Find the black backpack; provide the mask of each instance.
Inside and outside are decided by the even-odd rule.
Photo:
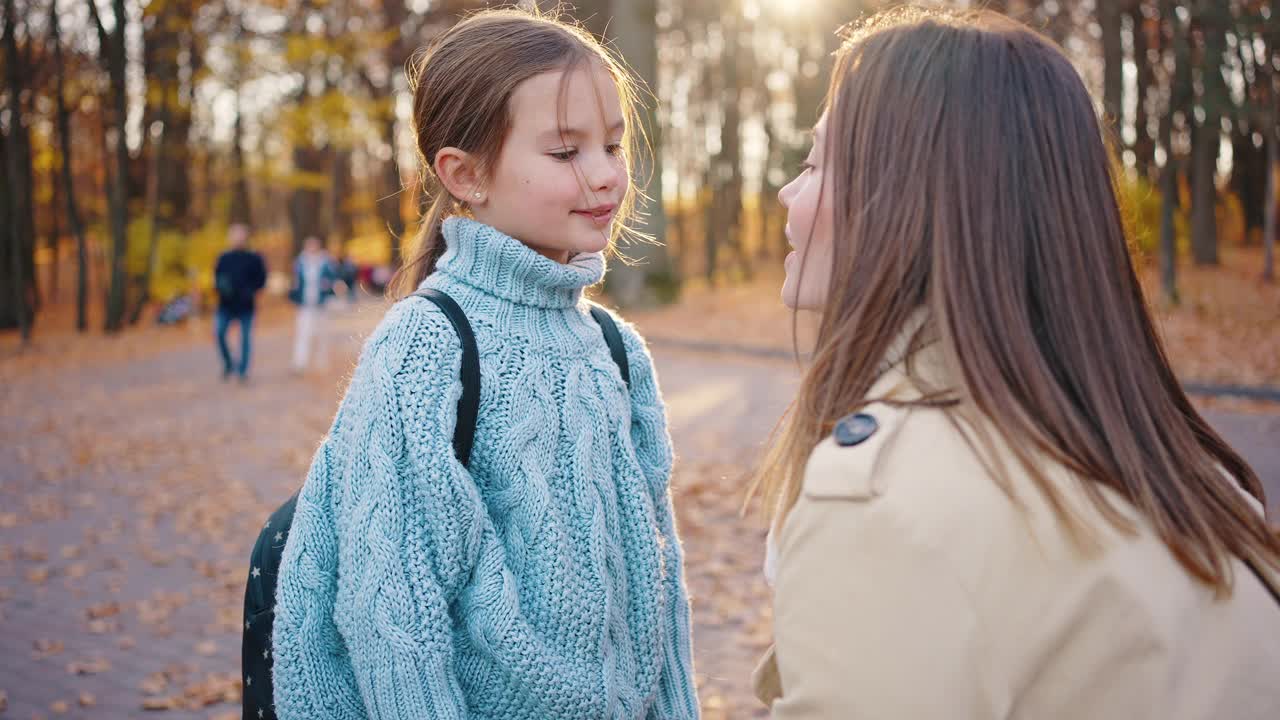
[[[273,657],[271,649],[273,618],[278,570],[294,514],[298,497],[296,493],[270,516],[260,533],[252,551],[244,602],[244,628],[242,638],[242,669],[243,677],[242,720],[275,720],[272,675]],[[423,289],[411,295],[429,299],[445,313],[462,342],[461,378],[463,390],[458,403],[457,420],[453,442],[455,455],[464,467],[469,465],[479,406],[480,388],[479,358],[474,335],[463,310],[445,293],[432,289]],[[611,316],[601,308],[593,305],[589,311],[599,325],[624,382],[630,386],[629,366],[621,335]]]

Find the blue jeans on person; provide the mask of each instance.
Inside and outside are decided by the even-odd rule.
[[[216,314],[215,330],[219,349],[223,358],[224,377],[236,372],[242,379],[247,377],[250,359],[251,347],[251,334],[254,314],[253,310],[237,312],[219,309]],[[234,321],[240,322],[241,352],[238,368],[233,362],[227,342],[227,334],[230,324]]]

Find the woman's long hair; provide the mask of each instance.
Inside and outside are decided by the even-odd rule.
[[[1135,528],[1101,490],[1105,485],[1133,504],[1190,574],[1224,594],[1231,589],[1230,556],[1273,570],[1280,569],[1280,542],[1239,490],[1264,501],[1259,478],[1194,409],[1172,371],[1149,314],[1129,253],[1102,128],[1082,79],[1058,47],[1032,30],[994,13],[899,8],[848,29],[829,86],[824,164],[834,191],[834,265],[813,359],[755,484],[778,524],[797,499],[807,457],[840,417],[868,403],[878,364],[918,308],[925,307],[931,331],[958,375],[951,390],[961,407],[989,421],[1077,540],[1081,521],[1043,470],[1046,459],[1072,470],[1107,521],[1129,533]]]

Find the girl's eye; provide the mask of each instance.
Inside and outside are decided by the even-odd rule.
[[[560,151],[549,153],[550,156],[559,161],[563,162],[567,162],[573,159],[576,155],[578,151],[575,149],[568,149]]]
[[[619,143],[615,143],[606,146],[607,152],[612,155],[618,155],[623,154],[624,150],[623,146]]]

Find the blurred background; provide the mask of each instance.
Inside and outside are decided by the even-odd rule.
[[[334,411],[361,342],[387,307],[381,294],[422,207],[404,67],[419,48],[481,3],[451,0],[0,0],[0,567],[0,715],[18,717],[236,717],[240,613],[248,552],[264,518],[298,486]],[[679,461],[674,488],[694,596],[698,675],[707,718],[759,716],[746,677],[769,638],[768,595],[759,576],[763,531],[758,516],[739,517],[744,476],[793,391],[812,318],[794,317],[777,301],[786,244],[776,192],[798,169],[824,94],[838,27],[884,5],[870,0],[585,0],[560,9],[612,44],[650,88],[649,129],[654,148],[643,229],[663,242],[621,247],[602,294],[650,339],[669,406]],[[1280,3],[1275,0],[993,0],[981,4],[1016,17],[1056,40],[1076,63],[1109,127],[1135,259],[1175,368],[1203,411],[1267,481],[1274,510],[1280,497],[1280,291],[1274,281],[1280,158]],[[214,340],[214,266],[233,223],[245,223],[269,273],[257,316],[251,382],[223,385]],[[313,363],[301,373],[289,357],[294,342],[293,263],[308,237],[317,237],[342,267],[339,302],[328,304]]]
[[[230,222],[247,222],[273,270],[283,269],[311,234],[366,268],[361,282],[379,289],[369,270],[397,266],[401,237],[411,234],[420,205],[405,67],[418,48],[480,3],[434,0],[4,0],[2,103],[7,192],[1,205],[8,262],[1,264],[0,328],[57,326],[59,306],[70,304],[76,325],[111,332],[152,319],[156,304],[213,287],[211,270]],[[738,283],[777,266],[783,246],[776,194],[807,151],[807,138],[825,91],[836,27],[877,6],[876,1],[763,0],[604,0],[564,10],[610,41],[649,85],[657,105],[652,127],[655,151],[648,230],[665,239],[665,246],[630,249],[648,262],[614,272],[625,305],[672,301],[687,283]],[[1190,256],[1200,265],[1218,264],[1236,248],[1260,248],[1274,240],[1274,176],[1280,19],[1270,0],[1002,0],[985,6],[1006,10],[1057,40],[1075,60],[1111,122],[1138,249],[1149,259]],[[1180,289],[1175,270],[1162,287],[1171,299]],[[1268,256],[1257,256],[1256,275],[1273,274]]]

